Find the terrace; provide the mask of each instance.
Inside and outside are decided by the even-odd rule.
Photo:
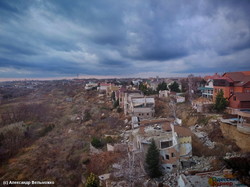
[[[240,110],[239,112],[238,110],[238,114],[237,129],[238,131],[246,134],[250,134],[250,110]]]

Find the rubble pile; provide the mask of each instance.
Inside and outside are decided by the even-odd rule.
[[[167,186],[177,186],[177,179],[178,173],[168,173],[164,175],[163,180],[163,184]]]
[[[182,172],[191,171],[210,171],[208,170],[212,169],[211,164],[212,161],[216,159],[217,158],[213,156],[207,157],[201,157],[193,156],[192,159],[195,164],[196,165],[194,165],[189,168],[184,168],[186,169],[182,170]]]
[[[207,133],[202,131],[201,128],[201,126],[197,125],[193,126],[190,127],[190,128],[193,133],[200,139],[202,143],[208,147],[209,149],[213,149],[215,147],[215,143],[210,140]]]

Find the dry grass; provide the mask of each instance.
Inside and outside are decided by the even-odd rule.
[[[89,143],[93,135],[101,137],[106,133],[118,133],[123,127],[123,121],[119,120],[120,115],[109,110],[110,104],[105,102],[101,104],[98,102],[97,93],[94,91],[87,92],[83,90],[81,84],[80,86],[58,85],[45,85],[29,95],[11,101],[12,106],[18,103],[26,104],[32,102],[40,102],[48,104],[52,107],[55,114],[54,118],[51,118],[48,122],[55,125],[54,129],[42,137],[35,139],[30,139],[30,142],[4,163],[0,166],[0,180],[40,180],[53,180],[57,184],[54,186],[78,186],[81,181],[81,176],[85,171],[82,167],[83,160],[88,159]],[[88,127],[80,121],[73,121],[69,119],[72,114],[80,114],[86,109],[90,109],[92,123]],[[94,159],[103,158],[108,159],[108,163],[112,162],[119,156],[106,153],[102,157],[98,156]],[[73,97],[73,102],[67,102],[64,100],[68,97]],[[3,111],[5,107],[9,107],[10,103],[6,103],[0,107]],[[36,124],[37,122],[29,119],[28,124]],[[101,114],[105,112],[106,118],[101,119]],[[102,165],[105,165],[106,161],[103,161]]]

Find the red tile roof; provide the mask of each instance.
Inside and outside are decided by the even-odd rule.
[[[110,86],[112,84],[110,83],[100,83],[100,86]]]
[[[234,94],[239,101],[250,101],[250,93],[234,93]]]
[[[246,75],[248,76],[244,76],[244,77],[240,82],[235,84],[235,86],[242,86],[248,83],[249,81],[250,83],[250,75]]]
[[[247,76],[243,73],[241,72],[228,72],[224,74],[223,77],[228,77],[234,81],[235,82],[242,81],[240,80],[244,79],[245,76]]]
[[[223,79],[228,81],[229,82],[234,82],[231,78],[227,77],[219,77],[221,78],[216,78],[213,80]]]
[[[222,76],[216,73],[214,75],[210,76],[205,76],[204,78],[206,81],[210,79],[217,79],[221,77]]]
[[[250,75],[250,71],[243,71],[241,72],[245,75]]]

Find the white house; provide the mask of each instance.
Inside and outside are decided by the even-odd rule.
[[[96,83],[90,82],[86,84],[85,87],[86,90],[91,90],[93,88],[98,86],[98,84]]]
[[[160,90],[159,93],[159,97],[161,98],[168,97],[170,93],[170,91],[168,90]]]

